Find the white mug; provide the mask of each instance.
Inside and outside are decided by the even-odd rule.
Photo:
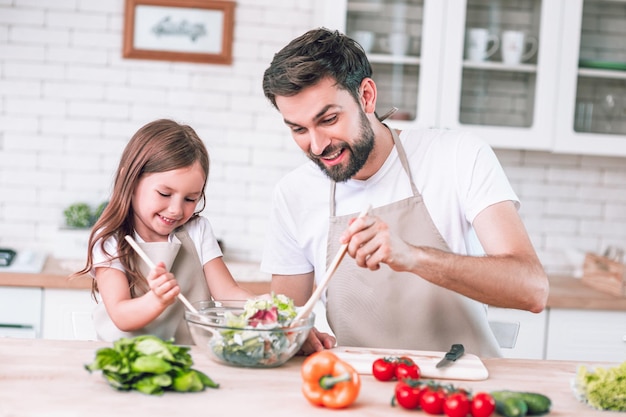
[[[360,44],[363,49],[366,53],[370,52],[374,46],[375,36],[374,32],[361,30],[357,30],[353,32],[352,37],[356,42]]]
[[[466,41],[466,56],[468,60],[476,62],[482,62],[494,54],[498,49],[500,42],[499,38],[495,35],[489,33],[488,29],[484,28],[471,28],[467,30]]]
[[[526,36],[524,32],[520,31],[504,31],[502,34],[502,44],[501,53],[503,62],[508,65],[515,65],[527,60],[536,53],[538,45],[537,39],[530,36]]]
[[[410,35],[402,32],[392,32],[387,37],[382,39],[383,49],[389,52],[390,54],[398,56],[406,55],[408,53],[411,41]]]

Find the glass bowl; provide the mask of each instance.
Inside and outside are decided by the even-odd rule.
[[[237,320],[244,312],[245,301],[201,301],[193,304],[199,313],[185,311],[185,318],[193,340],[196,345],[212,359],[220,363],[232,366],[256,368],[268,368],[281,366],[297,353],[306,339],[315,321],[315,316],[312,312],[309,317],[295,322],[280,324],[276,322],[271,324],[263,323],[256,320]]]

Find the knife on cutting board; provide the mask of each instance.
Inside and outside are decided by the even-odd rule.
[[[453,344],[448,352],[446,352],[443,358],[436,364],[436,368],[439,368],[450,365],[454,362],[464,354],[464,346],[461,344]]]
[[[381,357],[397,357],[406,356],[414,360],[415,363],[419,365],[422,377],[427,378],[478,381],[484,380],[489,377],[489,373],[486,367],[479,357],[466,351],[455,361],[453,366],[446,366],[437,368],[436,365],[446,353],[442,351],[424,351],[401,349],[377,348],[351,347],[349,346],[336,346],[331,351],[354,367],[361,375],[372,375],[372,366],[374,361]]]

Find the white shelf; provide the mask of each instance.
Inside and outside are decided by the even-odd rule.
[[[593,69],[585,68],[580,68],[578,71],[578,75],[581,77],[591,77],[595,78],[616,79],[626,79],[626,71],[616,70]]]
[[[401,56],[385,54],[368,54],[368,58],[371,63],[395,64],[420,65],[420,58],[415,56]]]
[[[537,70],[537,66],[533,64],[525,64],[511,65],[500,62],[484,61],[486,62],[476,62],[464,60],[463,63],[464,68],[487,70],[502,71],[524,72],[529,73],[535,73]]]

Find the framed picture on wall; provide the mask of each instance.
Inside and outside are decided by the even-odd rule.
[[[123,56],[129,58],[221,64],[231,64],[235,2],[227,0],[126,0],[125,7]]]

